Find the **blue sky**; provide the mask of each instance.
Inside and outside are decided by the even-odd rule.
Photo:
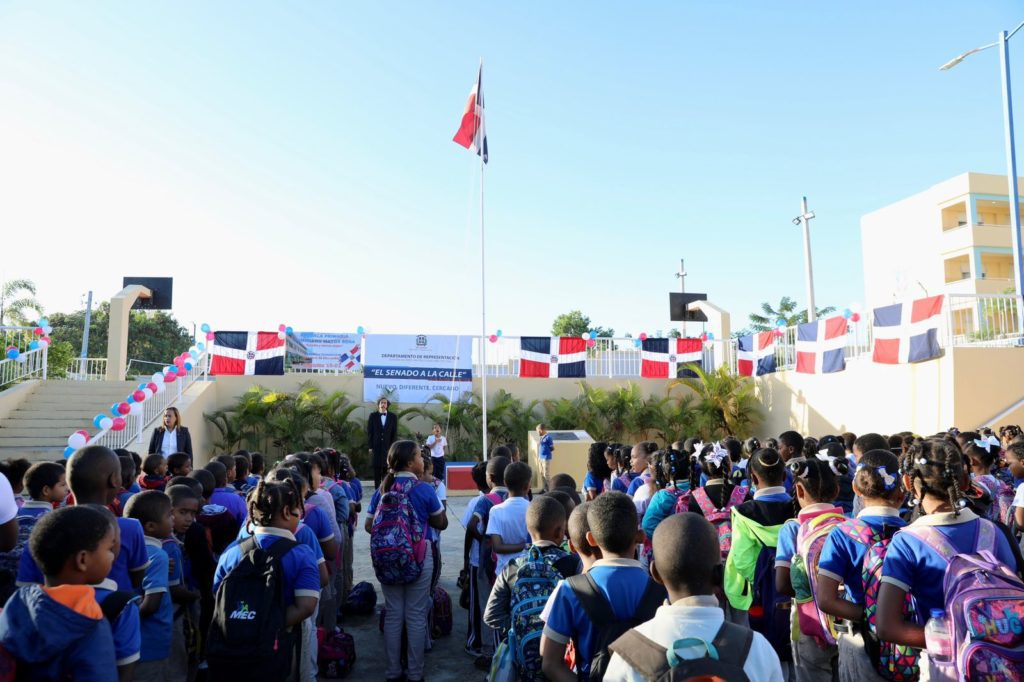
[[[557,313],[579,307],[601,326],[635,334],[669,328],[666,292],[678,288],[673,273],[685,256],[690,290],[705,291],[741,325],[761,301],[804,295],[802,241],[792,220],[805,193],[818,217],[812,226],[818,304],[863,303],[859,216],[963,171],[1005,172],[998,55],[989,50],[944,73],[937,66],[1024,20],[1024,9],[1004,2],[814,3],[786,2],[540,3],[103,3],[0,3],[0,276],[33,278],[48,310],[72,310],[88,288],[104,299],[119,289],[122,275],[174,276],[177,318],[224,328],[270,329],[283,322],[300,329],[478,333],[479,327],[479,253],[475,158],[450,141],[482,56],[491,160],[487,170],[488,327],[510,335],[546,333]],[[1012,65],[1024,93],[1024,43],[1017,42]]]

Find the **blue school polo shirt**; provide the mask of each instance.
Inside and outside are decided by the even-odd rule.
[[[409,492],[410,503],[420,522],[426,527],[430,516],[441,513],[443,508],[433,486],[419,481]],[[373,493],[368,509],[368,514],[372,517],[375,513],[380,500],[380,489]],[[415,477],[412,473],[400,472],[396,476],[396,481]]]
[[[283,590],[289,604],[293,604],[296,597],[313,597],[319,599],[320,591],[320,578],[318,566],[312,550],[304,544],[299,544],[281,557],[281,567],[283,575]],[[243,559],[239,544],[235,543],[225,549],[218,562],[213,581],[213,591],[216,592],[221,581]],[[295,536],[287,530],[271,527],[256,526],[254,540],[261,549],[265,549],[281,538],[296,540]]]
[[[862,570],[868,547],[835,528],[826,539],[819,557],[818,572],[845,585],[847,599],[856,604],[864,606],[864,595]],[[857,518],[880,533],[884,525],[902,527],[907,524],[899,515],[899,509],[887,507],[866,507],[858,514]]]
[[[628,485],[621,480],[621,477],[615,477],[612,481],[612,489],[618,492],[622,492],[627,494],[631,494],[629,491],[635,481],[640,479],[641,474],[631,471],[626,472],[629,483]]]
[[[29,500],[17,512],[17,517],[31,517],[36,518],[48,512],[53,510],[53,506],[48,502],[43,501]]]
[[[572,589],[564,581],[560,581],[551,595],[545,609],[546,615],[543,633],[548,639],[566,645],[571,638],[576,644],[576,662],[583,681],[589,680],[589,671],[594,652],[595,628]],[[603,559],[595,562],[588,573],[608,600],[617,619],[632,617],[647,587],[649,579],[647,572],[638,561],[627,559]]]
[[[890,544],[883,564],[881,581],[889,583],[911,593],[917,601],[917,614],[928,614],[932,609],[945,607],[943,584],[947,565],[944,559],[921,540],[903,529],[895,535]],[[991,524],[989,520],[982,519],[966,508],[956,517],[952,512],[923,515],[907,528],[926,525],[935,527],[962,553],[974,552],[973,544],[978,524]],[[996,527],[993,531],[996,558],[1013,570],[1016,564],[1015,557],[1003,533]]]
[[[120,530],[121,549],[113,564],[108,577],[115,581],[119,590],[136,592],[135,588],[131,581],[130,572],[147,568],[149,560],[145,545],[145,538],[141,524],[136,519],[120,517],[117,520]],[[26,551],[21,554],[16,581],[19,586],[34,584],[43,584],[43,574],[34,561],[30,552]]]
[[[300,522],[298,527],[294,536],[295,541],[300,544],[309,547],[313,553],[318,565],[326,561],[318,540],[315,534],[311,529]],[[240,528],[235,545],[242,540],[252,536],[251,525],[247,523]]]
[[[643,475],[639,475],[632,480],[627,489],[626,492],[628,495],[633,496],[640,487],[646,483],[645,479]]]
[[[588,491],[592,489],[596,491],[596,494],[601,494],[604,490],[603,482],[596,477],[593,473],[588,471],[585,475],[583,483],[583,488],[584,492]]]
[[[313,531],[319,542],[327,542],[335,538],[326,512],[322,508],[314,506],[307,506],[302,522]]]
[[[141,629],[137,598],[128,603],[112,624],[112,632],[117,666],[123,666],[139,660],[141,647]],[[117,584],[109,578],[94,586],[96,602],[100,604],[113,592],[118,590]]]
[[[143,579],[142,591],[145,596],[156,594],[160,596],[160,604],[155,612],[141,619],[141,638],[142,642],[140,660],[144,662],[161,660],[169,657],[172,634],[173,612],[169,590],[170,577],[168,555],[163,549],[161,540],[146,536],[145,543],[150,562]]]
[[[169,575],[168,586],[173,587],[186,584],[185,573],[185,569],[181,544],[176,538],[172,537],[162,540],[162,548],[168,557],[169,561],[173,561],[173,568],[171,568]]]
[[[211,504],[216,504],[227,508],[238,523],[244,524],[247,517],[247,513],[246,505],[244,500],[233,487],[225,487],[223,488],[216,488],[208,501]]]
[[[354,478],[348,481],[347,481],[351,487],[354,493],[351,499],[356,502],[361,502],[363,495],[363,489],[362,485],[361,480],[357,478]]]

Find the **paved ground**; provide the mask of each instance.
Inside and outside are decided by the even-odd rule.
[[[462,551],[465,531],[460,521],[470,497],[453,497],[448,500],[449,527],[443,532],[441,544],[443,565],[440,584],[452,597],[454,625],[452,635],[435,641],[431,652],[427,653],[425,675],[428,682],[480,682],[486,675],[475,669],[470,658],[464,651],[468,612],[458,606],[459,591],[455,584],[462,566]],[[360,515],[360,522],[354,538],[354,581],[367,580],[376,587],[378,599],[377,612],[371,616],[348,616],[341,625],[354,637],[357,653],[357,662],[350,679],[357,680],[384,680],[385,656],[384,637],[379,631],[379,611],[383,604],[383,595],[375,578],[369,556],[369,535],[362,529],[366,513]],[[372,482],[364,486],[363,508],[368,505]]]

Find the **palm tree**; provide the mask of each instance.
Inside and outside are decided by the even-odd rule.
[[[797,302],[789,296],[783,296],[780,300],[778,306],[773,308],[769,302],[761,303],[761,309],[764,314],[750,313],[749,318],[751,325],[751,330],[755,332],[766,331],[776,328],[778,320],[785,320],[785,326],[807,323],[808,319],[808,309],[797,310]],[[837,309],[833,306],[828,306],[824,308],[816,309],[818,318],[832,313]]]
[[[27,311],[34,311],[37,315],[41,315],[43,311],[41,304],[34,298],[37,293],[35,284],[31,280],[23,279],[15,279],[4,282],[0,286],[0,327],[9,322],[18,326],[27,326],[29,320],[26,316]]]
[[[703,434],[715,439],[730,435],[745,437],[753,425],[762,419],[759,404],[754,392],[754,382],[748,377],[742,377],[731,374],[726,366],[722,366],[717,371],[707,372],[698,367],[693,368],[698,376],[694,379],[682,379],[674,381],[669,385],[669,391],[680,385],[688,387],[694,393],[696,403],[694,408],[697,424]]]

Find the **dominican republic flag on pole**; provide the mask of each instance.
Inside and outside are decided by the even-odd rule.
[[[485,124],[484,109],[484,98],[482,92],[482,64],[481,62],[477,81],[470,92],[460,126],[454,137],[453,141],[482,157],[483,163],[488,163],[488,151]]]
[[[212,361],[209,372],[212,375],[282,375],[284,371],[284,363],[286,348],[286,340],[278,338],[278,332],[259,332],[217,331],[211,349]]]
[[[800,373],[820,374],[837,372],[845,370],[845,357],[844,350],[847,332],[847,320],[840,315],[827,319],[798,325],[797,330],[796,355],[796,371]]]
[[[758,376],[776,372],[775,347],[775,335],[773,331],[767,331],[738,337],[737,342],[738,357],[737,362],[739,376]]]
[[[521,337],[520,366],[520,377],[563,378],[581,378],[586,376],[586,345],[584,339],[577,337]]]
[[[938,357],[941,353],[938,338],[938,329],[944,296],[940,295],[876,308],[873,312],[873,359],[875,363],[890,364],[916,363]]]
[[[694,378],[698,375],[693,370],[694,365],[702,367],[703,351],[703,342],[696,338],[649,338],[642,341],[642,355],[641,376],[645,378],[668,378],[687,377]]]

